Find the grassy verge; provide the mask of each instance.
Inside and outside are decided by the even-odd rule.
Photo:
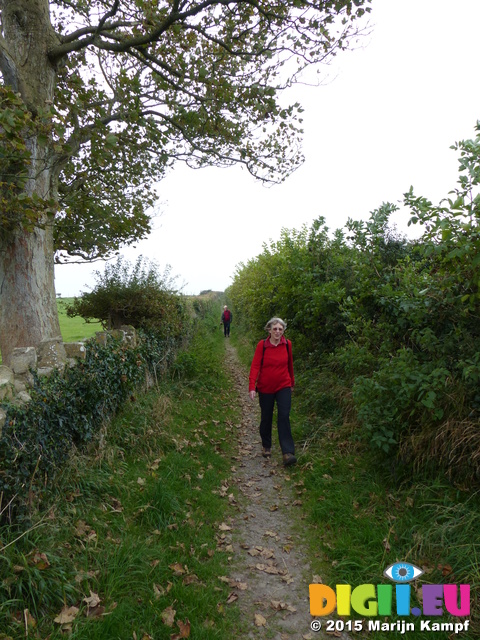
[[[292,429],[299,457],[299,469],[305,490],[301,496],[307,520],[302,523],[302,535],[310,551],[310,560],[315,573],[321,575],[324,583],[335,588],[336,584],[360,585],[389,583],[382,573],[389,565],[398,562],[407,562],[422,568],[426,573],[412,585],[411,607],[421,607],[419,584],[471,584],[471,604],[470,629],[458,637],[471,638],[480,636],[479,604],[480,578],[479,562],[480,546],[478,531],[480,508],[480,495],[469,488],[452,486],[446,479],[419,474],[414,481],[397,463],[379,462],[359,439],[354,425],[347,423],[338,405],[338,389],[332,388],[332,374],[327,371],[324,376],[301,371],[300,363],[296,364],[296,388],[293,400]],[[249,366],[254,349],[243,336],[233,335],[232,339],[244,364]],[[405,637],[402,630],[373,631],[368,637],[377,640],[391,640]],[[431,638],[432,632],[420,631],[419,619],[412,615],[402,620],[417,623],[411,637],[420,640]],[[452,639],[452,630],[435,631],[436,640]],[[464,620],[444,615],[437,622],[457,622]],[[389,622],[402,619],[391,615]],[[351,619],[363,617],[352,612]]]
[[[220,578],[228,573],[229,547],[222,525],[230,510],[226,489],[230,470],[229,457],[236,409],[227,379],[221,371],[224,343],[212,320],[194,337],[190,350],[178,360],[172,377],[132,403],[106,428],[98,448],[88,458],[76,456],[62,477],[47,513],[34,515],[31,529],[17,541],[15,532],[6,528],[0,531],[0,623],[0,638],[61,638],[67,631],[71,639],[159,640],[163,638],[223,638],[233,634],[238,625],[237,612],[227,604],[229,586]]]

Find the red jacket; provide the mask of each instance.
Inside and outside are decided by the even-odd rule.
[[[255,390],[255,386],[261,393],[275,393],[281,389],[294,386],[293,362],[291,341],[288,339],[288,350],[287,347],[287,341],[283,335],[280,342],[276,347],[271,343],[269,338],[260,341],[257,345],[250,369],[249,382],[249,391]]]

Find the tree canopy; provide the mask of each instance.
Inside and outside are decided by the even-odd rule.
[[[96,0],[87,2],[80,0],[14,2],[3,0],[0,4],[3,33],[0,42],[0,67],[5,85],[19,92],[34,122],[42,116],[51,122],[38,134],[40,144],[52,143],[48,159],[56,175],[59,194],[52,194],[56,210],[55,245],[57,261],[73,255],[87,260],[107,256],[122,244],[143,238],[150,229],[146,212],[156,199],[154,184],[177,159],[197,168],[206,165],[227,166],[238,162],[256,177],[266,181],[281,181],[301,163],[301,105],[283,105],[280,94],[309,65],[321,62],[347,46],[356,31],[355,23],[368,9],[368,0],[318,2],[295,0],[270,1],[180,0]],[[53,99],[40,103],[36,80],[18,65],[18,48],[28,36],[47,49],[48,64],[56,71]]]
[[[60,334],[54,287],[54,261],[93,260],[113,256],[120,247],[143,238],[149,233],[151,208],[157,199],[156,186],[175,161],[185,161],[190,167],[242,165],[255,177],[266,182],[281,181],[301,164],[302,106],[285,102],[283,90],[299,79],[307,66],[318,65],[348,46],[358,31],[359,20],[369,9],[369,0],[55,0],[0,0],[0,144],[0,232],[0,346],[5,363],[14,347],[31,345]]]

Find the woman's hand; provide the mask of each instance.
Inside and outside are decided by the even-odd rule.
[[[253,389],[252,391],[249,391],[249,396],[252,401],[256,399],[255,398],[256,393]]]

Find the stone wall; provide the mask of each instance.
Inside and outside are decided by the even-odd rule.
[[[42,342],[36,347],[20,347],[13,350],[10,368],[0,364],[0,404],[6,401],[19,405],[27,403],[31,398],[29,392],[33,385],[32,369],[40,375],[49,375],[56,369],[63,371],[65,367],[72,366],[86,357],[86,347],[84,342],[76,342],[64,343],[60,336]],[[120,330],[108,332],[97,332],[95,338],[99,344],[106,345],[109,334],[125,343],[130,347],[134,348],[137,344],[137,335],[133,326],[122,326]],[[5,410],[0,405],[0,435],[5,422],[6,414]]]

